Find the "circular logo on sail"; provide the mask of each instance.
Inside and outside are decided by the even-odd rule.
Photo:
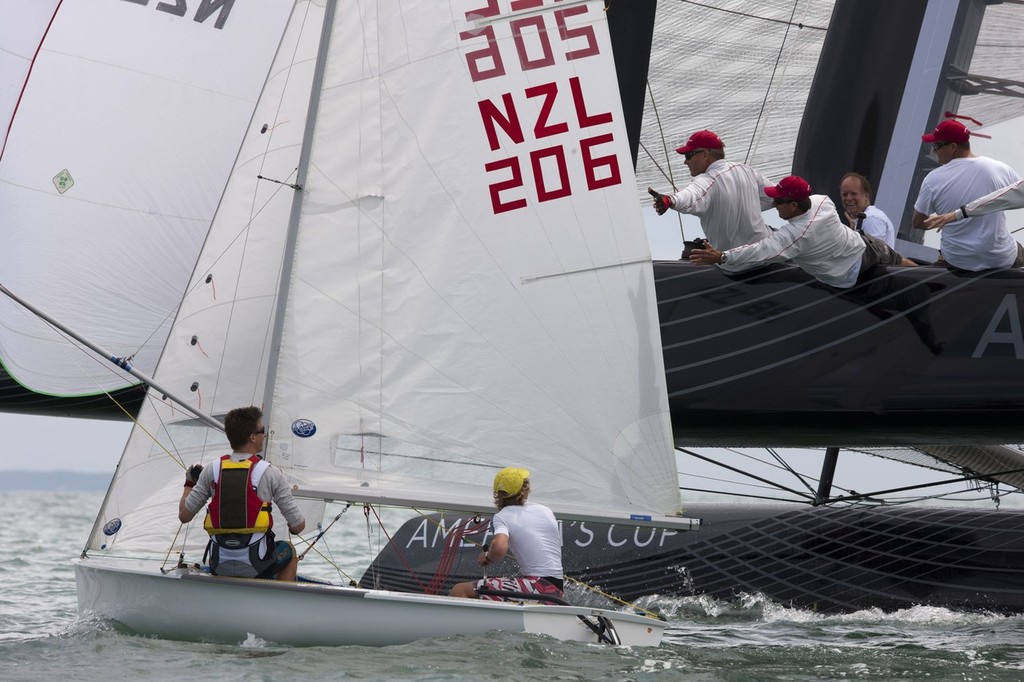
[[[118,532],[122,526],[122,522],[120,518],[116,518],[106,523],[103,527],[103,533],[108,536],[112,536]]]
[[[307,438],[313,436],[316,432],[316,426],[312,421],[305,419],[297,419],[292,423],[291,428],[294,435],[301,438]]]

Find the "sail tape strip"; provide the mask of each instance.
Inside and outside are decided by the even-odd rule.
[[[592,267],[547,274],[527,276],[521,277],[521,283],[525,284],[540,280],[602,270],[640,264],[648,264],[652,261],[648,258],[643,258],[630,261],[596,266]]]

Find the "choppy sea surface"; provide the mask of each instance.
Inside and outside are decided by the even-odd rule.
[[[393,647],[286,648],[252,638],[233,646],[176,642],[134,635],[109,622],[79,617],[71,559],[79,554],[102,498],[102,493],[62,492],[13,492],[0,496],[0,513],[8,520],[0,525],[0,671],[1,681],[74,680],[78,682],[126,680],[481,680],[675,680],[714,681],[801,680],[1024,680],[1024,616],[958,613],[924,606],[888,614],[873,610],[838,616],[784,608],[753,595],[735,604],[699,598],[653,600],[643,605],[658,607],[671,623],[665,642],[657,649],[621,648],[560,642],[540,636],[494,634],[488,637],[444,637]],[[363,549],[346,553],[346,562],[368,561],[365,532],[360,544],[355,531],[345,530],[331,542],[335,553],[350,543]]]

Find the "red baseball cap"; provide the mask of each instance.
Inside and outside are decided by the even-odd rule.
[[[953,120],[944,120],[935,127],[932,133],[922,135],[922,141],[926,143],[943,142],[949,142],[959,144],[963,144],[967,143],[970,136],[970,132],[963,123]]]
[[[714,133],[708,130],[703,130],[693,133],[686,143],[682,146],[676,149],[677,153],[682,154],[699,149],[724,149],[724,145],[720,138]]]
[[[764,188],[765,194],[772,198],[799,201],[805,200],[809,198],[811,194],[811,187],[804,179],[798,176],[787,176],[780,181],[777,185]]]

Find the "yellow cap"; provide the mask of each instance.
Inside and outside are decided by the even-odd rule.
[[[529,478],[529,471],[523,468],[507,467],[497,473],[494,479],[493,487],[495,493],[501,493],[507,496],[516,495],[521,491],[524,481]]]

